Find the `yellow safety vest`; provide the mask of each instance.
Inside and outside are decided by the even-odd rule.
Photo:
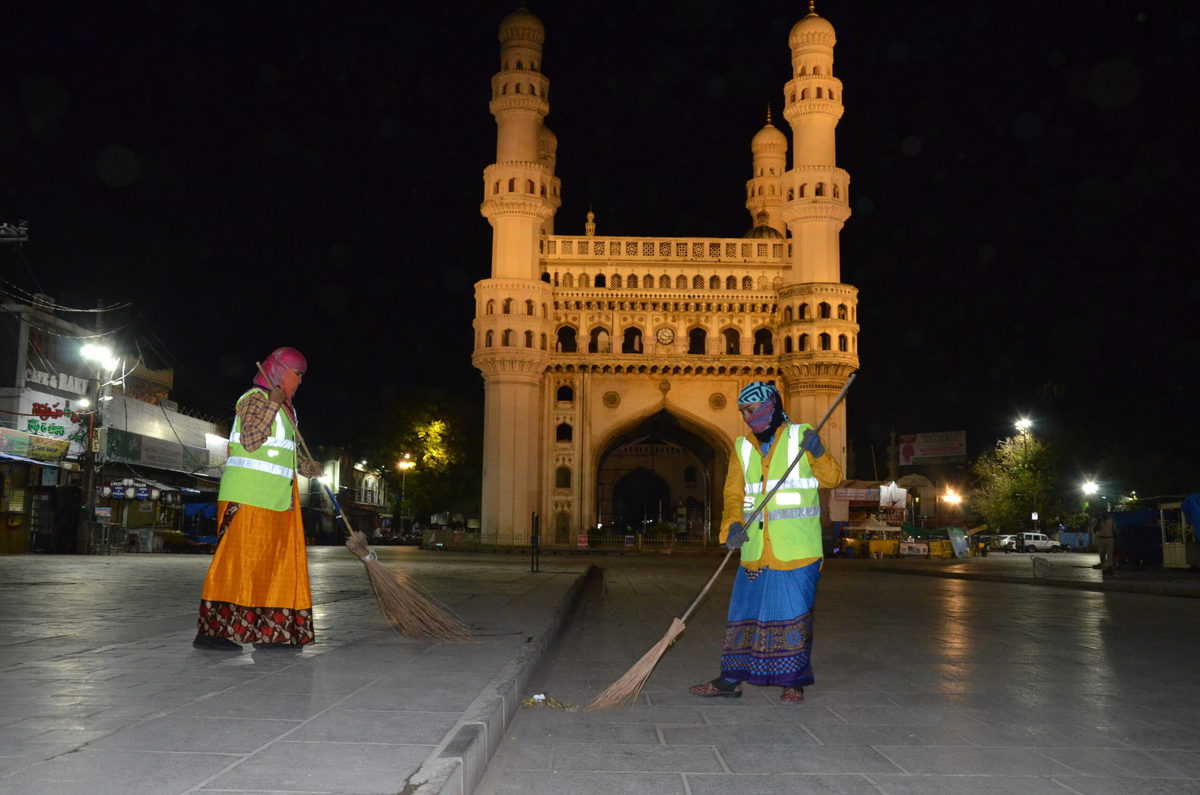
[[[740,549],[742,564],[757,562],[763,556],[765,531],[769,531],[772,554],[779,562],[823,557],[818,488],[819,484],[812,471],[808,454],[804,455],[752,525],[747,527],[747,540]],[[738,436],[735,446],[744,476],[743,518],[748,519],[765,494],[779,482],[791,462],[800,454],[804,431],[812,427],[806,424],[790,424],[785,432],[773,444],[787,446],[773,452],[768,472],[763,472],[763,457],[756,440]]]
[[[281,408],[276,414],[270,434],[264,444],[251,453],[241,443],[241,417],[235,417],[228,445],[229,456],[221,479],[218,500],[252,505],[278,511],[289,510],[292,506],[292,487],[297,465],[295,428],[287,412]],[[238,403],[255,391],[267,391],[257,387],[246,392],[239,398]]]

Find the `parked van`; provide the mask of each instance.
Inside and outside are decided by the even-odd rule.
[[[1005,536],[1002,547],[1006,552],[1017,551],[1040,552],[1060,552],[1065,550],[1060,543],[1042,533],[1030,532],[1025,532],[1010,536]]]

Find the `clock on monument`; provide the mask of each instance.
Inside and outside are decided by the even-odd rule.
[[[657,341],[661,344],[667,345],[672,343],[675,336],[673,329],[669,328],[660,328],[656,334]]]

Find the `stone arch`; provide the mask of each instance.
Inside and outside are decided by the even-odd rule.
[[[556,331],[556,351],[563,353],[574,353],[578,351],[577,330],[573,325],[562,325]]]
[[[613,506],[603,504],[605,492],[614,490],[616,480],[604,481],[613,474],[605,463],[614,453],[629,445],[649,439],[658,439],[683,450],[686,456],[682,465],[700,463],[703,502],[708,502],[707,514],[710,518],[709,539],[715,539],[723,509],[723,486],[732,453],[732,440],[719,428],[677,406],[669,404],[665,407],[656,400],[643,411],[637,412],[625,420],[597,434],[595,446],[588,452],[591,466],[587,471],[595,473],[595,490],[590,508],[594,513],[590,520],[608,523],[612,517]],[[701,520],[692,532],[699,536],[704,530]],[[664,520],[668,518],[667,508],[663,505]],[[673,503],[681,495],[672,493]],[[682,466],[679,473],[682,482]]]
[[[682,274],[676,277],[675,285],[676,289],[687,289],[688,285],[687,277]]]

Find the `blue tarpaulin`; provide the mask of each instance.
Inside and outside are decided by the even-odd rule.
[[[1185,498],[1182,504],[1181,509],[1185,517],[1187,522],[1192,528],[1195,540],[1200,543],[1200,494],[1192,494]]]
[[[1064,547],[1075,550],[1086,550],[1091,544],[1090,534],[1086,532],[1062,531],[1058,534],[1059,543]]]

